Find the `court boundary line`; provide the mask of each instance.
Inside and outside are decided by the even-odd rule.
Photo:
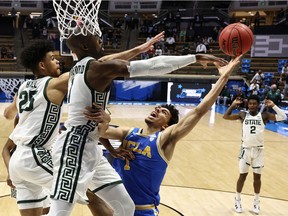
[[[177,185],[173,185],[163,184],[160,186],[169,187],[182,188],[187,189],[204,190],[208,191],[212,191],[224,193],[235,193],[235,191],[229,191],[214,189],[203,188],[195,187],[183,186]],[[269,199],[282,201],[287,202],[288,202],[288,199],[277,198],[268,196],[262,196],[261,194],[261,198],[265,198]],[[254,196],[254,194],[244,193],[240,193],[247,196]]]

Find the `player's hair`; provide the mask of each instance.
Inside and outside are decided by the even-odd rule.
[[[168,123],[169,126],[174,124],[178,123],[179,119],[179,111],[175,108],[176,107],[170,104],[165,104],[160,106],[169,110],[171,115],[171,118]]]
[[[260,104],[260,101],[259,96],[255,95],[251,95],[250,97],[249,95],[248,101],[249,103],[249,100],[255,100],[259,103],[257,104]]]
[[[48,52],[53,51],[54,51],[54,47],[53,43],[47,40],[38,40],[23,50],[20,57],[21,61],[21,64],[26,68],[31,69],[33,73],[36,72],[37,72],[37,67],[39,62],[43,60]]]

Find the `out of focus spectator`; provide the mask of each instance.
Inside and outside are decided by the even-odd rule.
[[[182,42],[186,42],[186,30],[185,29],[181,29],[180,33],[179,34],[179,41]]]
[[[158,45],[155,50],[155,56],[159,56],[163,54],[163,52],[160,46],[161,45]]]
[[[1,49],[1,57],[2,59],[6,59],[7,57],[7,48],[4,46],[2,46]]]
[[[39,39],[40,37],[40,30],[38,25],[34,25],[32,32],[32,38],[35,39]]]
[[[282,69],[281,77],[284,82],[284,87],[283,91],[284,99],[286,99],[288,94],[288,63],[286,63],[284,67]]]
[[[42,30],[42,35],[43,39],[47,39],[48,37],[48,31],[46,27],[44,26]]]
[[[17,12],[14,7],[13,7],[10,13],[11,13],[11,16],[13,20],[13,27],[16,28],[17,13]]]
[[[182,51],[182,55],[186,55],[191,53],[191,51],[190,47],[188,43],[185,43],[183,46]]]
[[[259,69],[255,74],[251,80],[250,83],[251,83],[255,82],[253,81],[256,80],[257,84],[261,85],[263,82],[265,77],[261,69]]]
[[[51,17],[46,20],[47,22],[47,27],[50,28],[55,28],[56,26],[56,24],[52,18]]]
[[[166,42],[165,44],[168,49],[173,49],[171,50],[175,51],[175,40],[173,36],[171,35],[167,37]]]
[[[193,42],[195,34],[195,32],[192,26],[190,25],[187,30],[186,33],[186,42]]]
[[[274,104],[278,106],[280,104],[281,100],[281,93],[279,89],[277,88],[276,84],[275,84],[271,85],[271,86],[270,90],[267,95],[267,99],[271,100],[275,103]]]
[[[216,104],[220,105],[221,102],[223,102],[223,105],[226,106],[228,105],[228,102],[230,102],[230,91],[227,85],[225,85],[219,96],[217,98]]]
[[[203,24],[203,20],[204,22],[203,17],[203,16],[197,13],[196,13],[194,17],[193,27],[195,27],[196,24],[199,24],[202,29]]]
[[[260,19],[261,19],[259,11],[257,11],[254,17],[254,27],[256,27],[260,26]]]
[[[254,80],[253,83],[251,83],[249,87],[249,92],[250,90],[251,95],[258,95],[260,88],[260,86],[257,82],[257,80]]]
[[[207,48],[206,47],[203,43],[203,42],[200,41],[196,48],[196,53],[206,53],[207,52]]]

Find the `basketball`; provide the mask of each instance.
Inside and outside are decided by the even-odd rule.
[[[253,33],[249,27],[244,24],[240,23],[236,23],[226,26],[221,32],[219,38],[219,45],[221,50],[226,54],[230,56],[238,56],[246,53],[250,50],[254,40],[254,36]]]

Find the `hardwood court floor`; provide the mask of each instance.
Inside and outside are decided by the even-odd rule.
[[[161,195],[160,215],[167,216],[175,216],[179,215],[192,216],[233,216],[238,214],[233,211],[235,186],[238,176],[238,162],[237,157],[239,152],[241,136],[241,123],[238,121],[231,121],[223,120],[221,115],[212,111],[207,113],[189,135],[179,142],[169,166],[160,191]],[[288,140],[286,136],[266,130],[265,133],[265,166],[262,177],[261,202],[261,211],[260,215],[267,216],[288,216],[288,187],[287,183],[288,177]],[[151,112],[154,106],[146,105],[108,105],[111,112],[112,124],[124,126],[143,126],[145,117]],[[19,215],[14,199],[7,197],[1,197],[9,194],[9,189],[4,182],[6,178],[6,171],[2,159],[0,162],[0,182],[0,216],[15,216]],[[252,171],[251,169],[243,189],[242,204],[244,212],[240,215],[246,216],[254,215],[251,211],[253,200],[253,190]],[[7,138],[12,129],[12,122],[5,120],[2,115],[0,119],[2,126],[0,129],[0,148],[4,145]],[[91,215],[87,207],[83,206],[77,205],[73,211],[73,216],[85,216]],[[194,107],[181,108],[182,113]],[[1,114],[5,104],[0,107]]]

